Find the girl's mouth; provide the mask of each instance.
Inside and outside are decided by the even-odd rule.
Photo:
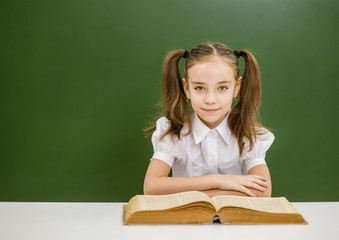
[[[204,109],[202,110],[208,113],[213,113],[219,110],[220,109]]]

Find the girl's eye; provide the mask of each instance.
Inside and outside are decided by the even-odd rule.
[[[223,86],[222,86],[218,88],[220,89],[218,90],[225,91],[227,90],[227,87]]]
[[[195,87],[195,90],[200,91],[205,90],[203,89],[205,88],[201,87],[197,86],[199,87]]]

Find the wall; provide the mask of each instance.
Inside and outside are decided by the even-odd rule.
[[[271,170],[274,196],[285,196],[292,201],[339,201],[338,174],[337,120],[339,116],[338,77],[338,24],[339,8],[337,1],[323,0],[293,1],[289,0],[271,1],[267,0],[251,1],[190,0],[184,1],[135,0],[125,1],[100,0],[18,1],[4,1],[0,5],[1,30],[0,47],[0,129],[1,133],[0,156],[0,201],[126,201],[135,194],[141,194],[144,175],[152,152],[152,147],[149,139],[144,138],[142,130],[158,111],[155,106],[161,95],[161,68],[164,57],[171,50],[179,48],[189,49],[204,41],[221,41],[233,49],[249,48],[254,52],[262,71],[263,96],[261,110],[263,123],[272,129],[277,139],[267,154],[267,162]]]

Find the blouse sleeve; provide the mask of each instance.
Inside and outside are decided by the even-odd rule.
[[[251,151],[249,151],[249,142],[247,139],[245,142],[244,151],[240,160],[243,174],[247,175],[250,169],[257,165],[264,164],[266,164],[265,158],[266,152],[270,147],[272,144],[274,140],[274,135],[266,129],[262,128],[260,131],[261,135],[257,135],[257,137],[253,147]]]
[[[154,152],[152,158],[158,159],[166,163],[171,167],[172,167],[175,158],[178,154],[178,153],[175,140],[174,142],[169,135],[167,135],[161,139],[160,139],[162,135],[166,132],[169,126],[169,121],[167,118],[163,117],[159,119],[158,119],[156,123],[156,129],[153,133],[152,137],[152,141]]]

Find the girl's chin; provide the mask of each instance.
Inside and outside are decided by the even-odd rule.
[[[210,119],[204,118],[206,119],[201,119],[204,124],[211,129],[213,129],[219,125],[223,120],[225,118],[219,119]]]

